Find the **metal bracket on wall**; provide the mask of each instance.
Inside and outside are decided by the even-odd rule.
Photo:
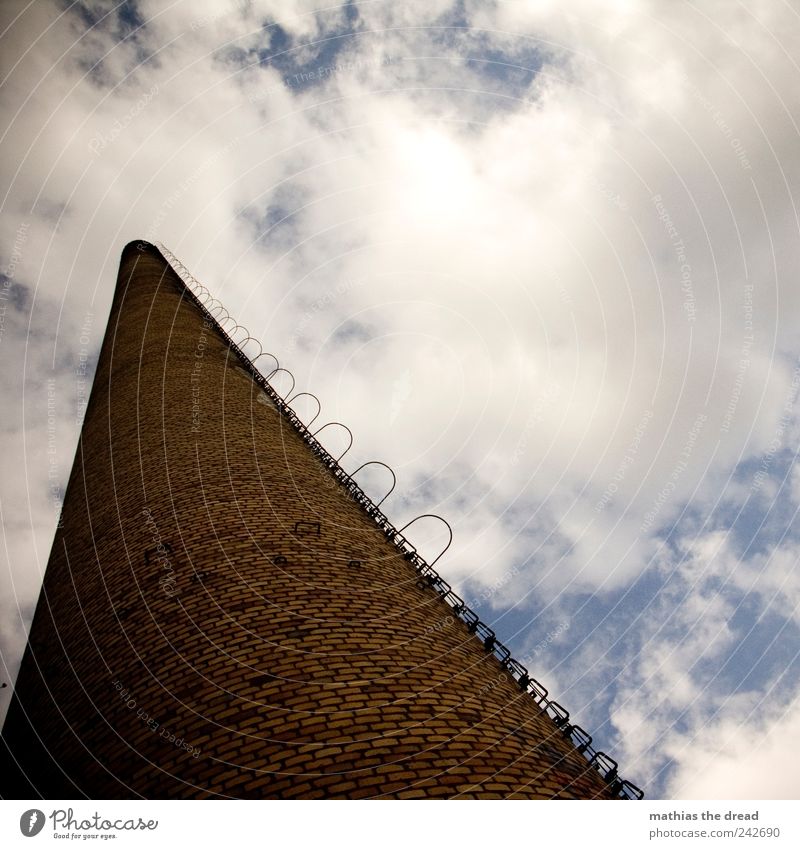
[[[396,476],[393,470],[385,463],[381,461],[376,461],[368,461],[364,463],[348,476],[352,480],[359,471],[367,466],[375,464],[382,466],[388,470],[392,476],[393,481],[391,487],[388,491],[374,506],[378,509],[380,506],[393,491],[397,482]]]
[[[563,727],[568,725],[569,721],[569,712],[556,701],[549,701],[545,710],[558,727]]]
[[[225,318],[231,317],[227,310],[222,304],[221,302],[217,301],[215,306],[209,310],[209,314],[216,320],[218,324],[222,327],[222,322],[219,317],[223,311],[227,317]]]
[[[623,798],[640,800],[644,798],[644,792],[638,786],[627,780],[622,780],[619,784],[619,795],[625,797]]]
[[[600,751],[595,751],[589,761],[603,776],[609,782],[614,781],[618,776],[618,765],[616,761],[604,752]]]
[[[252,359],[251,364],[256,370],[260,375],[261,373],[256,365],[258,359],[263,356],[267,356],[272,358],[275,362],[276,370],[280,367],[279,361],[275,355],[270,352],[264,352],[262,349],[262,353],[256,357]]]
[[[295,522],[294,531],[297,536],[312,534],[320,537],[321,531],[321,527],[319,522],[301,521]]]
[[[453,533],[452,528],[446,520],[437,514],[423,514],[413,519],[396,532],[401,535],[403,531],[415,522],[424,518],[432,518],[437,519],[447,526],[449,533],[449,540],[444,548],[434,560],[430,562],[429,566],[432,568],[436,563],[449,548],[453,540]]]
[[[287,369],[282,367],[278,367],[271,372],[266,378],[268,383],[272,377],[278,373],[285,372],[291,378],[292,384],[289,390],[285,395],[290,395],[294,391],[295,385],[295,379],[293,374]]]
[[[259,340],[254,337],[250,336],[249,333],[246,328],[241,328],[249,334],[246,337],[239,345],[240,349],[244,350],[244,346],[248,344],[248,342],[252,342],[258,345],[259,353],[254,357],[251,358],[254,363],[258,358],[264,354],[263,348]]]
[[[325,424],[312,434],[315,439],[319,433],[326,428],[332,426],[338,426],[344,428],[347,432],[349,436],[349,443],[346,449],[337,457],[335,459],[338,464],[352,446],[354,440],[352,432],[347,426],[342,423],[337,421],[333,421]]]
[[[317,404],[317,412],[314,416],[308,423],[304,425],[306,428],[311,426],[321,413],[321,403],[317,397],[317,396],[312,393],[304,391],[296,394],[286,402],[286,407],[290,410],[293,417],[300,421],[296,411],[291,407],[291,403],[302,396],[312,397]]]
[[[584,752],[588,749],[592,742],[592,737],[583,729],[577,725],[572,725],[567,729],[565,729],[565,734],[569,737],[580,753]]]

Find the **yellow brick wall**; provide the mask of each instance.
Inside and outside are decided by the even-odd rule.
[[[420,588],[414,568],[340,486],[254,382],[154,247],[129,245],[123,254],[117,289],[45,583],[3,736],[6,795],[58,797],[304,797],[609,798],[609,786],[433,590]]]

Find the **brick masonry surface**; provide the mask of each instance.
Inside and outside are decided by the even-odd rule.
[[[208,798],[611,798],[608,785],[432,589],[419,586],[414,568],[346,493],[247,372],[160,253],[150,245],[131,243],[123,253],[115,297],[51,556],[0,747],[0,772],[4,798]]]

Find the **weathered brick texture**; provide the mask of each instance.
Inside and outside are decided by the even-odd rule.
[[[432,590],[419,587],[414,569],[345,493],[232,354],[227,343],[188,295],[184,284],[154,247],[131,245],[123,252],[118,283],[79,445],[30,637],[3,736],[3,796],[60,798],[173,797],[609,798],[608,785]]]

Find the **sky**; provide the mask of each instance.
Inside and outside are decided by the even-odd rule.
[[[409,0],[362,0],[341,5],[289,0],[6,2],[0,5],[0,371],[2,436],[0,610],[0,717],[6,710],[46,563],[108,314],[122,246],[139,238],[163,242],[294,375],[298,389],[319,395],[324,419],[346,422],[356,437],[344,468],[377,458],[394,468],[399,484],[382,507],[398,528],[419,514],[440,513],[453,526],[454,542],[436,567],[450,581],[649,799],[796,799],[800,791],[800,569],[800,462],[800,285],[800,143],[800,14],[789,0]],[[431,561],[447,541],[442,524],[426,519],[408,533]],[[333,454],[345,448],[334,427],[323,441]],[[386,485],[377,475],[364,480],[377,501]]]

